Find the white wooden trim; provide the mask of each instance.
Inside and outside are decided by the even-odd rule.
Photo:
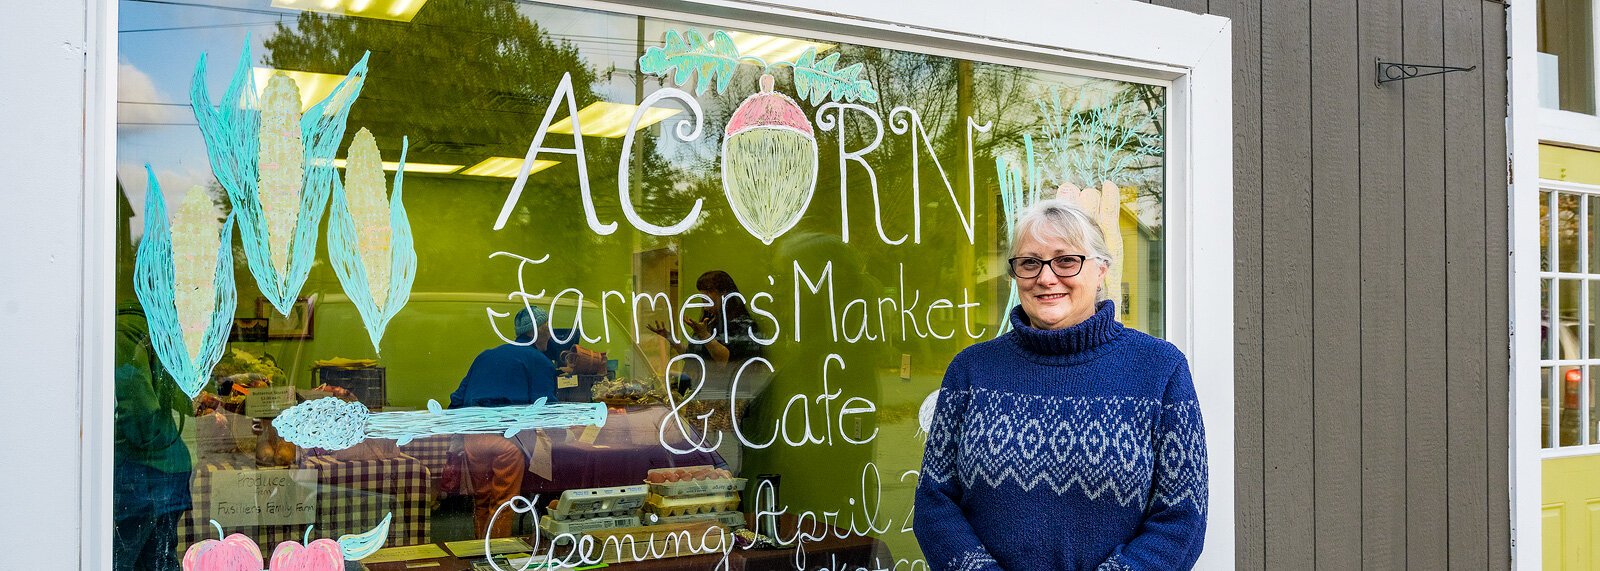
[[[1538,108],[1537,112],[1538,116],[1538,135],[1540,140],[1558,145],[1575,147],[1593,150],[1600,150],[1600,117],[1592,115],[1546,108]]]
[[[86,444],[82,449],[79,542],[80,569],[111,569],[114,531],[112,502],[115,387],[113,378],[115,329],[117,196],[111,190],[116,188],[115,168],[118,55],[118,2],[88,2],[87,34],[88,40],[84,120],[83,205],[84,241],[81,362],[82,366],[81,433]]]
[[[1542,568],[1540,521],[1541,511],[1541,430],[1539,372],[1539,262],[1538,147],[1541,115],[1538,100],[1537,31],[1537,2],[1508,2],[1508,92],[1509,98],[1508,141],[1513,171],[1508,198],[1511,206],[1508,223],[1510,243],[1511,375],[1509,380],[1510,414],[1509,480],[1511,504],[1512,568],[1531,571]]]

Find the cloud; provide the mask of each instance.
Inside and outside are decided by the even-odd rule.
[[[126,61],[120,61],[118,68],[118,123],[124,128],[141,128],[166,123],[191,124],[195,121],[186,100],[168,96],[159,89],[149,75]]]

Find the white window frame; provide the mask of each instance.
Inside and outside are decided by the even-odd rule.
[[[1574,281],[1580,284],[1577,307],[1579,318],[1577,332],[1579,353],[1588,357],[1562,358],[1559,348],[1553,350],[1549,359],[1544,358],[1542,346],[1539,355],[1539,382],[1547,385],[1550,406],[1550,441],[1541,443],[1541,459],[1546,459],[1600,453],[1600,443],[1591,444],[1590,416],[1591,384],[1596,381],[1590,378],[1590,367],[1600,367],[1600,352],[1590,352],[1590,331],[1583,323],[1590,318],[1590,288],[1600,287],[1600,267],[1588,267],[1589,253],[1589,205],[1600,200],[1600,185],[1540,179],[1540,191],[1549,191],[1547,212],[1553,215],[1558,212],[1559,194],[1572,194],[1580,197],[1578,208],[1580,220],[1577,240],[1580,271],[1574,272],[1559,272],[1559,259],[1562,254],[1558,241],[1559,224],[1552,221],[1548,226],[1547,243],[1550,247],[1550,270],[1539,270],[1540,285],[1547,278],[1558,286],[1561,280]],[[1563,367],[1578,367],[1581,374],[1579,389],[1579,444],[1567,446],[1559,445],[1562,408],[1559,403],[1563,393],[1560,389],[1563,382],[1560,372]],[[1546,302],[1551,310],[1552,327],[1549,332],[1560,345],[1560,288],[1553,287]],[[1543,377],[1545,367],[1555,372],[1548,378]]]
[[[1229,19],[1164,8],[1130,0],[1062,4],[1047,0],[1013,0],[1005,9],[973,13],[969,3],[952,0],[799,0],[780,6],[753,1],[711,0],[619,1],[561,0],[550,3],[707,22],[726,20],[754,30],[796,29],[861,39],[862,43],[1047,69],[1056,66],[1107,77],[1120,76],[1167,83],[1169,118],[1167,164],[1167,338],[1188,354],[1206,422],[1210,481],[1207,538],[1197,569],[1232,569],[1235,563],[1233,274],[1232,45]],[[87,78],[84,214],[89,227],[84,253],[85,339],[80,349],[83,441],[80,569],[109,569],[111,548],[112,358],[115,263],[115,198],[106,190],[114,187],[117,2],[90,2],[91,66]],[[1062,33],[1062,18],[1073,20],[1072,33]],[[1058,14],[1051,18],[1029,17],[1038,14]]]
[[[1588,0],[1591,11],[1591,35],[1589,48],[1593,82],[1592,90],[1596,115],[1543,107],[1539,107],[1539,131],[1541,139],[1555,141],[1600,150],[1600,48],[1600,16],[1600,4],[1592,0]],[[1537,11],[1533,16],[1535,20],[1534,28],[1537,32]],[[1536,0],[1540,5],[1548,0]],[[1536,80],[1534,86],[1540,85]]]

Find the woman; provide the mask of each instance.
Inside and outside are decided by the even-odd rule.
[[[1111,260],[1099,227],[1082,210],[1057,198],[1031,206],[1018,221],[1009,265],[1021,302],[1010,314],[1012,330],[998,338],[966,348],[950,363],[936,404],[915,501],[915,532],[931,570],[1026,569],[1170,570],[1192,568],[1201,550],[1206,524],[1207,468],[1200,411],[1185,357],[1170,343],[1120,325],[1112,302],[1098,299]]]
[[[738,287],[726,271],[712,270],[704,273],[696,281],[696,290],[711,300],[711,306],[704,309],[699,320],[683,319],[693,341],[687,339],[680,341],[659,321],[649,324],[648,329],[666,339],[675,353],[695,353],[724,369],[730,362],[735,368],[749,358],[762,355],[761,346],[751,336],[761,334],[747,309]]]

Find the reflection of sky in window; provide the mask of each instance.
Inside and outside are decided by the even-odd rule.
[[[216,7],[181,6],[126,0],[119,5],[118,43],[119,55],[117,173],[135,213],[131,228],[135,238],[141,234],[146,178],[142,166],[148,161],[154,168],[168,204],[176,204],[191,185],[206,186],[214,182],[202,139],[187,100],[194,67],[202,51],[208,53],[208,85],[215,99],[223,93],[238,59],[245,34],[250,34],[252,54],[259,59],[263,39],[271,35],[278,20],[292,26],[298,11],[269,8],[268,0],[218,0],[209,4]]]

